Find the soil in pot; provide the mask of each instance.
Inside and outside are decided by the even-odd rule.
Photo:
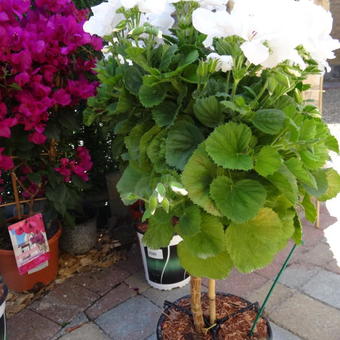
[[[221,324],[215,339],[222,340],[261,340],[270,339],[271,333],[268,322],[264,318],[260,318],[253,336],[249,338],[248,334],[251,328],[256,315],[256,311],[252,309],[236,315],[227,321]],[[158,339],[167,340],[214,340],[212,334],[200,335],[195,332],[192,317],[184,312],[172,307],[170,307],[161,318],[158,331]],[[217,319],[224,318],[248,306],[249,302],[237,296],[231,295],[217,294],[216,301],[216,305]],[[175,304],[190,311],[190,295],[176,301]],[[202,305],[204,314],[209,320],[209,300],[205,293],[202,297]]]

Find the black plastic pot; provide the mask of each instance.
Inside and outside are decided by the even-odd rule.
[[[5,308],[6,300],[8,293],[8,289],[6,285],[1,281],[1,277],[0,279],[0,287],[2,287],[2,294],[0,297],[0,340],[6,340],[6,327],[5,312]]]
[[[162,331],[162,327],[164,322],[167,317],[167,311],[172,308],[175,308],[171,306],[165,308],[163,313],[161,315],[157,324],[157,331],[156,329],[157,336],[157,340],[163,340]],[[262,317],[265,321],[267,325],[268,331],[267,340],[273,340],[273,335],[271,327],[269,322],[268,319],[262,316]],[[177,304],[183,299],[190,298],[190,295],[186,295],[176,300],[173,304]],[[245,299],[237,296],[235,296],[246,303],[250,306],[252,303]],[[218,292],[217,295],[228,296],[234,296],[236,295],[223,293]],[[257,311],[259,309],[255,308],[256,312]]]

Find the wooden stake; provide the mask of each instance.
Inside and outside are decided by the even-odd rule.
[[[216,321],[216,281],[212,279],[209,279],[208,284],[208,288],[209,306],[210,324],[210,326],[214,325]]]
[[[193,277],[191,277],[191,310],[193,317],[196,332],[200,334],[203,334],[205,325],[204,324],[203,314],[201,302],[201,278]]]

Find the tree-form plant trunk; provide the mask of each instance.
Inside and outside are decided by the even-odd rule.
[[[210,326],[214,325],[216,321],[216,281],[212,279],[209,279],[208,284],[208,288],[209,306]]]
[[[195,327],[196,332],[203,335],[205,326],[204,323],[203,314],[201,300],[201,278],[195,277],[191,277],[191,310]]]

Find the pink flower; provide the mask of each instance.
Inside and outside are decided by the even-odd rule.
[[[44,144],[46,142],[47,138],[46,136],[38,132],[33,132],[33,133],[29,135],[28,140],[33,143],[36,144]]]
[[[21,87],[28,83],[30,79],[30,77],[28,73],[27,72],[23,72],[18,74],[17,74],[14,79],[15,79],[15,82]]]
[[[8,118],[1,121],[0,122],[0,137],[10,138],[11,134],[11,132],[10,128],[16,125],[17,123],[17,119],[15,118]]]
[[[56,104],[63,105],[61,106],[66,106],[70,105],[71,101],[71,97],[64,89],[60,89],[56,91],[55,91],[53,95],[53,99],[55,100]]]
[[[3,154],[4,148],[2,147],[0,147],[0,169],[7,170],[9,170],[13,168],[14,166],[13,160],[10,157]]]

